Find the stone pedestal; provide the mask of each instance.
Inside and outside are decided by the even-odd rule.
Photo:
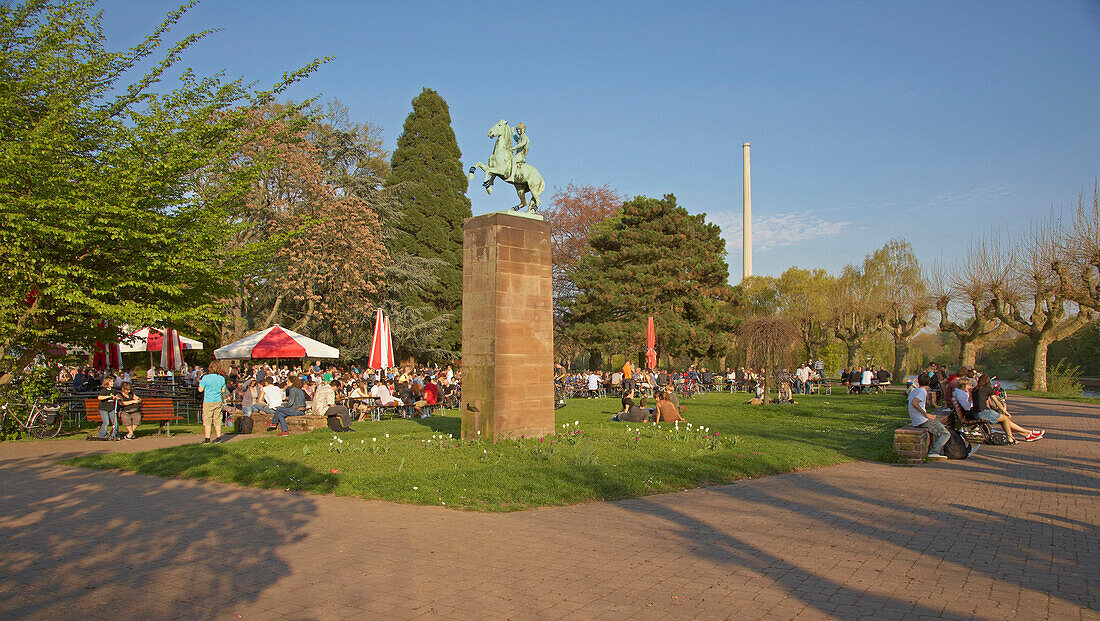
[[[910,465],[918,465],[924,463],[924,459],[928,452],[930,445],[930,434],[926,430],[910,425],[895,430],[893,447],[896,453]]]
[[[463,271],[463,306],[461,434],[464,439],[499,439],[540,436],[554,431],[553,345],[550,225],[539,217],[516,213],[493,213],[468,219],[464,222]]]

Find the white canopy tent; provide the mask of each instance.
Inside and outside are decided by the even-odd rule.
[[[215,350],[214,357],[221,360],[227,360],[278,358],[339,358],[339,350],[330,346],[280,326],[276,325],[243,338],[235,342]]]

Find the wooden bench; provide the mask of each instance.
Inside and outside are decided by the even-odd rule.
[[[141,422],[159,422],[158,435],[164,430],[170,438],[170,422],[184,420],[176,414],[173,400],[168,398],[142,398],[141,405]],[[88,420],[92,422],[102,422],[98,409],[99,405],[98,399],[86,399],[85,406]]]

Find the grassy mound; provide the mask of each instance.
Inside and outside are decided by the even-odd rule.
[[[354,432],[338,434],[325,430],[282,438],[262,433],[215,446],[194,444],[137,453],[85,456],[66,463],[92,468],[130,470],[163,477],[183,477],[252,486],[490,511],[504,511],[642,496],[858,460],[892,461],[892,431],[908,421],[899,395],[863,395],[799,396],[799,404],[751,406],[744,394],[708,394],[686,401],[688,425],[619,423],[608,420],[618,409],[618,399],[573,400],[557,413],[557,433],[551,437],[487,443],[458,440],[459,420],[456,413],[428,419],[354,423]]]

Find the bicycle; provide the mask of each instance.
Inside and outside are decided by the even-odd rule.
[[[5,403],[0,407],[0,429],[2,429],[10,412],[14,421],[26,432],[39,439],[46,439],[55,437],[59,434],[64,418],[61,414],[61,406],[53,403],[41,404],[37,398],[31,406],[26,418],[22,419],[9,405],[14,406],[26,407],[26,405],[13,402]]]

